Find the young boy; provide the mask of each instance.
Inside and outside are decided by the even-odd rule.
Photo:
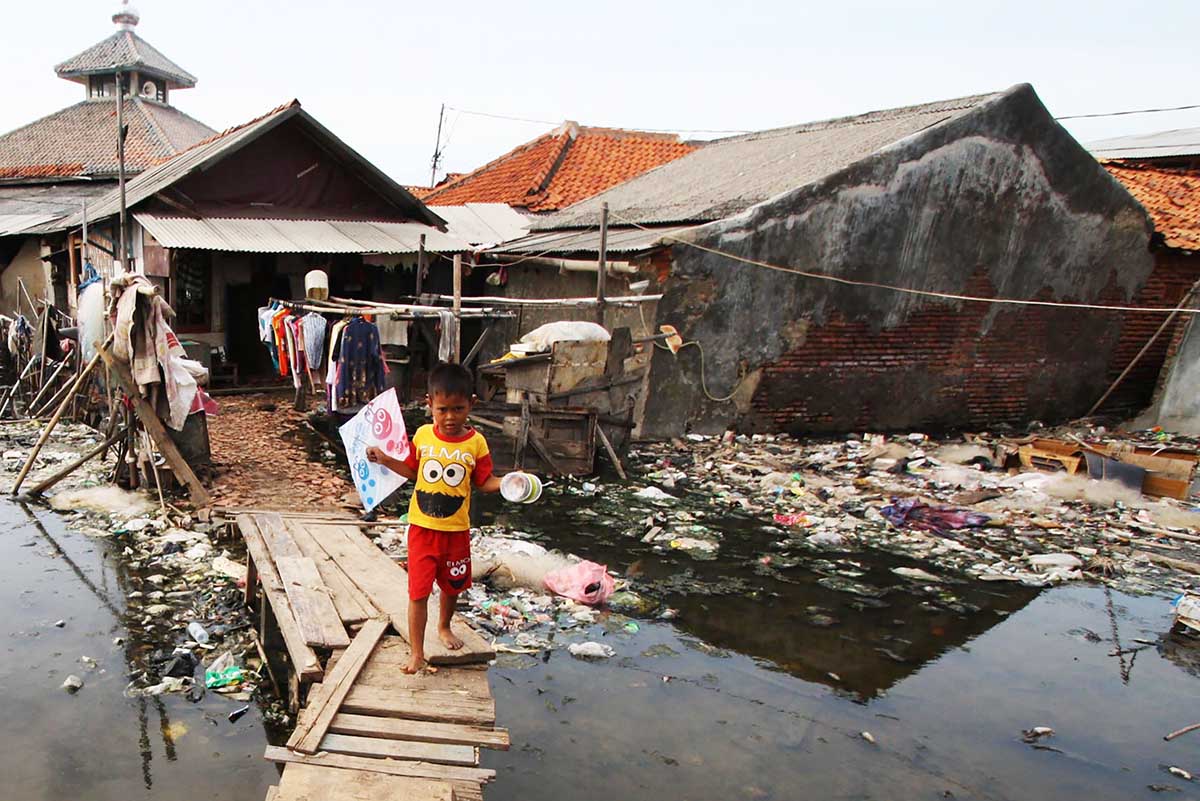
[[[409,633],[412,661],[403,669],[411,675],[424,665],[424,638],[428,613],[428,602],[435,580],[442,591],[437,629],[441,641],[451,650],[461,648],[463,643],[449,628],[459,594],[471,586],[470,531],[471,485],[484,492],[498,492],[501,480],[492,474],[492,462],[485,438],[468,425],[468,417],[475,399],[471,372],[458,364],[440,364],[429,374],[427,402],[433,423],[420,427],[412,438],[408,457],[402,462],[374,447],[367,450],[367,458],[415,482],[408,513]]]

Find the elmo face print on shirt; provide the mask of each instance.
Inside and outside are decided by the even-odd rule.
[[[415,489],[418,507],[422,513],[433,518],[449,518],[457,513],[465,501],[470,491],[469,485],[463,486],[468,477],[469,468],[460,462],[449,459],[426,458],[421,461],[418,483]]]

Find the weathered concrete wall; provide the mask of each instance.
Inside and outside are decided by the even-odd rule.
[[[1120,314],[936,300],[883,289],[848,286],[753,266],[677,244],[657,321],[677,325],[686,339],[702,343],[709,394],[735,396],[722,404],[706,398],[700,384],[699,348],[655,355],[643,432],[649,436],[675,436],[688,429],[713,432],[735,423],[744,430],[830,431],[948,427],[1062,418],[1083,412],[1104,389],[1125,321]],[[1050,300],[1128,302],[1136,300],[1151,274],[1150,225],[1143,210],[1048,113],[1030,86],[1022,86],[956,119],[910,137],[823,180],[761,204],[734,218],[700,228],[693,237],[699,244],[750,259],[861,281],[961,294]]]
[[[13,260],[0,274],[0,312],[13,317],[20,308],[28,315],[30,308],[22,295],[20,287],[22,282],[30,298],[35,300],[43,298],[53,300],[49,262],[42,261],[43,249],[37,237],[26,238]]]

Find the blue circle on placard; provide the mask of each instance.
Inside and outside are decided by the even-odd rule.
[[[373,479],[369,481],[369,485],[373,487],[376,485],[376,481]]]
[[[372,504],[373,502],[373,498],[371,497],[367,497],[366,500],[367,504]]]

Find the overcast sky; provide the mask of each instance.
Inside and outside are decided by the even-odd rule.
[[[1200,103],[1199,1],[1159,0],[1151,4],[1010,0],[1004,3],[912,2],[901,4],[839,0],[811,10],[795,0],[766,2],[615,0],[604,3],[479,1],[416,3],[391,0],[204,0],[138,0],[140,35],[200,80],[195,88],[173,93],[171,103],[217,129],[241,123],[295,97],[324,125],[396,179],[407,184],[427,184],[440,104],[448,106],[443,136],[445,170],[470,170],[553,127],[465,114],[457,109],[549,121],[632,128],[754,130],[1000,89],[1029,81],[1055,116]],[[83,87],[55,78],[53,66],[111,34],[112,0],[5,3],[0,131],[8,131],[83,98]],[[1200,110],[1064,122],[1080,140],[1200,125]]]

